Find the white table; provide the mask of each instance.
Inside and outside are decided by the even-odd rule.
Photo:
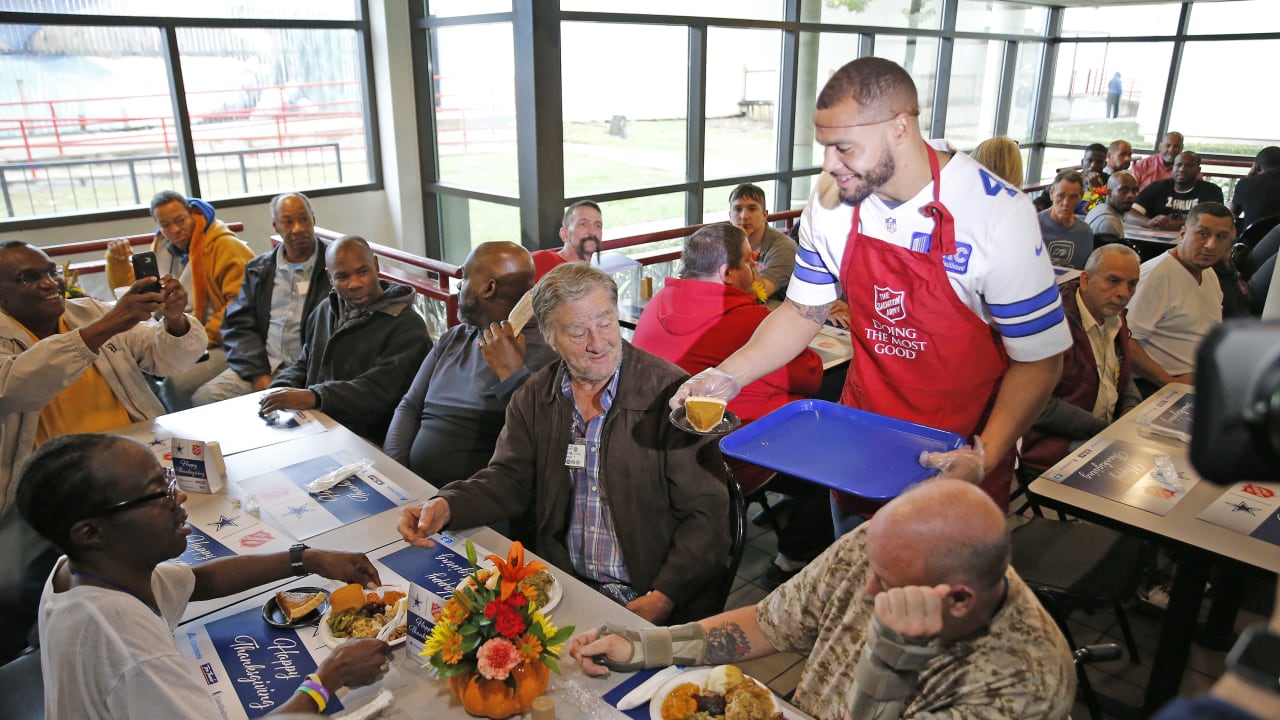
[[[1280,572],[1280,550],[1274,545],[1199,519],[1197,515],[1222,494],[1224,488],[1205,481],[1198,482],[1166,515],[1162,516],[1095,494],[1059,483],[1049,478],[1071,459],[1050,468],[1030,485],[1030,492],[1043,505],[1176,549],[1179,557],[1171,595],[1151,670],[1142,712],[1149,714],[1177,695],[1211,564],[1215,558],[1227,558],[1272,572]],[[1097,436],[1161,449],[1172,458],[1178,471],[1195,477],[1186,446],[1177,440],[1140,436],[1138,423],[1161,397],[1163,391],[1153,395]],[[1171,384],[1163,390],[1193,391],[1189,385]]]
[[[240,443],[259,446],[225,455],[228,484],[221,492],[214,494],[188,493],[187,507],[190,512],[196,508],[215,507],[229,512],[244,512],[243,503],[248,494],[237,483],[311,458],[334,454],[374,460],[374,469],[401,487],[412,500],[419,502],[435,494],[434,487],[388,457],[377,448],[322,413],[315,413],[316,420],[324,429],[322,433],[291,436],[288,431],[269,427],[256,414],[257,396],[247,396],[193,409],[128,426],[115,432],[143,442],[156,436],[157,431],[168,432],[175,428],[183,428],[188,439],[218,440],[223,428],[237,424],[251,428],[272,442]],[[397,527],[400,508],[396,507],[307,539],[306,544],[316,547],[368,552],[399,539]],[[188,620],[202,616],[260,592],[260,588],[226,598],[192,603],[183,619]],[[259,520],[282,533],[286,531],[264,510],[258,513]],[[274,588],[288,584],[292,578],[269,585]],[[232,508],[235,499],[241,500],[241,509]]]

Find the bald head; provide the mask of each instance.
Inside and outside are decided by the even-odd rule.
[[[999,588],[1009,561],[1009,541],[1004,515],[987,494],[977,486],[961,480],[937,479],[914,487],[884,506],[870,521],[867,534],[867,549],[877,573],[894,585],[915,585],[962,584],[970,586],[978,593],[993,592]]]
[[[365,238],[351,235],[341,237],[331,243],[326,253],[327,270],[333,287],[348,305],[363,309],[368,307],[381,298],[384,291],[378,280],[379,267],[377,259]]]
[[[491,241],[475,246],[462,265],[463,283],[459,293],[459,318],[470,325],[483,326],[506,319],[513,307],[534,285],[535,269],[530,253],[519,244],[506,241]]]

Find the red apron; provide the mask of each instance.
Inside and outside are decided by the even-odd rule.
[[[942,256],[956,254],[953,216],[939,201],[940,175],[936,154],[931,147],[928,153],[935,199],[921,210],[936,221],[927,252],[917,252],[860,233],[860,205],[854,207],[852,225],[842,260],[840,279],[849,306],[854,354],[840,402],[846,405],[959,433],[970,441],[983,427],[1009,362],[998,334],[959,299],[949,280]],[[981,487],[1007,512],[1013,461],[1012,450],[995,468],[988,468]],[[844,511],[870,515],[879,504],[845,495],[836,496]]]

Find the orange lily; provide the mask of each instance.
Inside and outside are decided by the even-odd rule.
[[[518,587],[523,580],[546,568],[544,563],[533,561],[526,564],[524,560],[524,549],[521,542],[517,541],[512,543],[505,561],[500,557],[491,553],[487,558],[493,562],[497,568],[500,576],[500,594],[499,599],[505,601]]]

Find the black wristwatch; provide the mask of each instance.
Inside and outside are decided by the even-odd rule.
[[[290,547],[289,552],[289,557],[292,571],[295,576],[302,576],[308,574],[303,565],[303,551],[310,549],[306,544],[299,543]]]
[[[1226,669],[1251,684],[1272,692],[1280,692],[1280,636],[1272,632],[1264,622],[1247,627],[1226,657]]]

